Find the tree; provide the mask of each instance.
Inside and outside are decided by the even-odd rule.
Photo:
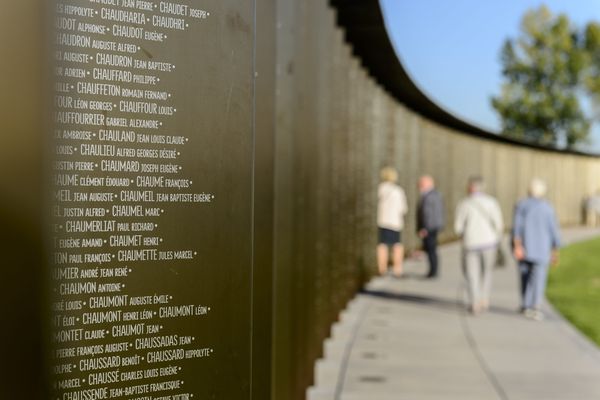
[[[583,110],[579,100],[588,92],[600,93],[600,71],[593,72],[591,52],[596,51],[596,56],[600,61],[600,30],[597,25],[590,24],[584,32],[579,32],[564,14],[554,16],[544,5],[538,9],[527,12],[522,19],[520,36],[516,40],[508,38],[501,51],[501,60],[505,79],[500,96],[492,98],[492,105],[500,115],[502,122],[502,134],[508,136],[540,144],[556,146],[563,143],[569,148],[586,141],[591,123],[591,119]]]
[[[593,119],[600,120],[600,40],[600,24],[596,22],[590,22],[585,29],[585,41],[584,46],[587,53],[588,69],[585,74],[584,78],[584,82],[588,91],[592,98],[592,104],[594,107]]]

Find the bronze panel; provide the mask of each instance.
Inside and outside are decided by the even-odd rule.
[[[269,267],[262,241],[253,254],[254,92],[254,31],[255,5],[253,1],[218,0],[169,2],[60,0],[56,3],[54,19],[56,26],[54,114],[55,157],[52,164],[55,186],[52,286],[54,398],[116,398],[171,396],[178,399],[199,398],[243,399],[251,397],[252,279],[268,280]],[[262,198],[271,196],[259,180]],[[270,303],[269,297],[257,299],[261,303]],[[257,276],[252,276],[253,263],[257,266]],[[269,315],[259,325],[268,324]]]

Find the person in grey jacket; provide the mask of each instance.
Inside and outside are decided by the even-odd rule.
[[[539,179],[533,179],[529,188],[529,197],[519,202],[515,208],[513,224],[513,246],[514,256],[518,260],[521,277],[522,301],[522,310],[526,317],[541,321],[543,317],[540,308],[546,286],[549,264],[558,264],[558,249],[560,245],[560,235],[558,225],[552,205],[544,199],[547,190],[544,182]]]
[[[429,271],[426,278],[435,278],[438,273],[437,237],[439,232],[444,226],[444,208],[442,198],[440,194],[435,188],[435,182],[431,176],[425,175],[419,178],[418,186],[420,193],[417,212],[417,226],[418,234],[423,242],[423,248],[428,257],[429,265]]]
[[[475,315],[489,308],[493,267],[496,261],[498,247],[504,230],[501,210],[497,200],[484,192],[484,180],[480,177],[476,176],[469,179],[467,187],[468,196],[458,204],[455,215],[454,227],[455,233],[462,238],[462,251],[463,268],[467,283],[470,303],[470,311]]]

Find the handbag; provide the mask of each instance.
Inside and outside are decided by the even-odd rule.
[[[500,241],[497,248],[496,262],[495,265],[496,268],[503,268],[507,266],[508,262],[508,258],[503,245],[501,240]]]
[[[503,246],[502,239],[500,236],[496,251],[496,257],[495,268],[502,268],[506,267],[508,258]],[[492,218],[481,206],[481,205],[474,201],[475,207],[479,212],[479,213],[485,216],[491,226],[495,230],[496,226]]]

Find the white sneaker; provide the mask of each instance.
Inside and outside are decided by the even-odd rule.
[[[526,309],[524,312],[525,317],[536,321],[543,321],[544,319],[544,315],[541,311],[534,309]]]
[[[539,310],[534,310],[534,312],[533,319],[537,321],[543,321],[545,318],[544,314]]]

